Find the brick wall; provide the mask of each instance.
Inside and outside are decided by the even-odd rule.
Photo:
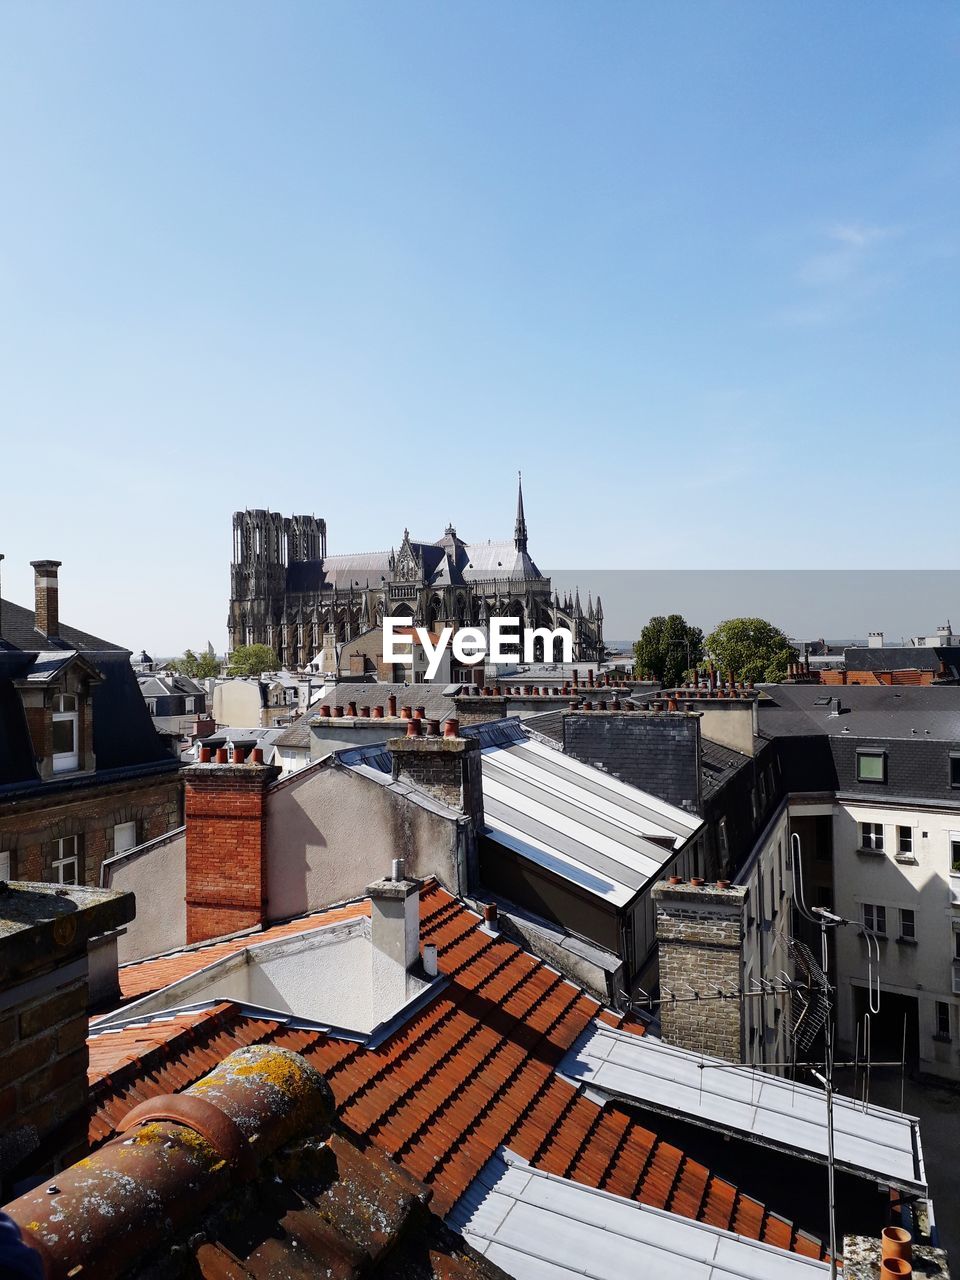
[[[652,893],[655,905],[661,996],[661,1025],[664,1040],[676,1046],[738,1062],[742,1060],[742,1007],[739,999],[669,1000],[669,993],[688,997],[695,991],[706,997],[720,991],[732,994],[740,991],[742,980],[743,911],[747,890],[737,887],[722,889],[713,885],[671,884],[664,882],[654,886]]]
[[[46,1175],[75,1162],[86,1153],[88,1120],[88,939],[121,926],[134,917],[133,895],[78,888],[60,896],[47,886],[20,883],[0,890],[0,1172],[0,1202],[5,1200],[15,1178]]]
[[[142,844],[182,825],[182,784],[179,773],[168,773],[160,777],[118,781],[71,792],[57,791],[54,783],[48,784],[40,795],[0,804],[0,850],[11,852],[11,878],[32,881],[51,880],[60,837],[79,835],[81,850],[81,882],[91,886],[99,885],[101,864],[114,853],[114,826],[129,822],[137,823],[137,842]]]
[[[281,774],[279,768],[250,763],[239,765],[197,764],[185,770],[186,878],[187,940],[188,944],[255,926],[265,918],[266,891],[265,820],[267,787]]]

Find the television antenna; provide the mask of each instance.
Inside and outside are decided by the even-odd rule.
[[[794,1021],[794,1029],[800,1035],[795,1047],[808,1046],[822,1027],[824,1038],[824,1058],[823,1071],[810,1067],[811,1074],[823,1085],[826,1094],[829,1246],[831,1280],[836,1280],[838,1272],[836,1230],[834,1126],[834,1035],[832,1015],[836,988],[829,981],[829,931],[849,924],[858,928],[867,939],[868,975],[868,1014],[878,1014],[880,1005],[879,948],[878,935],[861,924],[821,907],[807,907],[803,891],[802,847],[799,834],[794,831],[791,835],[792,868],[795,903],[800,914],[807,922],[820,929],[821,959],[818,966],[809,948],[800,942],[791,941],[791,950],[797,963],[807,972],[814,994],[807,1007],[801,1007]],[[864,1109],[868,1103],[864,1090]],[[869,1080],[869,1059],[866,1073]]]

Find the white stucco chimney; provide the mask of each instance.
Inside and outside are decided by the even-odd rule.
[[[381,1020],[393,1015],[423,984],[415,972],[419,967],[419,880],[406,878],[402,859],[394,859],[390,877],[368,885],[366,892],[371,901],[371,928],[373,1003],[376,1017]]]

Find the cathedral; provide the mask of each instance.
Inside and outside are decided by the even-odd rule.
[[[572,633],[575,661],[598,661],[603,654],[601,601],[581,603],[579,592],[561,599],[529,555],[522,485],[518,485],[516,519],[513,540],[465,542],[450,525],[438,542],[415,541],[405,529],[398,551],[327,555],[325,520],[303,515],[289,517],[259,509],[236,512],[233,517],[233,556],[228,631],[231,650],[242,644],[264,643],[275,650],[280,665],[289,669],[306,666],[321,650],[327,635],[341,645],[380,625],[384,616],[413,616],[414,624],[431,628],[483,626],[491,616],[518,617],[520,627],[568,628]]]

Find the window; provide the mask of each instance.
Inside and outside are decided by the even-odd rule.
[[[876,823],[860,822],[860,849],[876,852],[883,852],[884,846],[884,829],[882,824]]]
[[[884,751],[857,750],[857,780],[861,782],[871,782],[884,783],[886,779],[886,757]]]
[[[61,694],[55,697],[53,707],[53,771],[58,772],[74,770],[79,767],[77,698],[73,695]]]
[[[113,835],[113,849],[115,855],[122,852],[135,847],[137,843],[137,821],[115,824]]]
[[[726,818],[721,818],[718,825],[718,841],[721,858],[725,863],[729,855],[729,849]],[[958,840],[958,846],[960,846],[960,840]]]
[[[53,861],[53,879],[62,884],[77,884],[79,880],[79,838],[75,835],[62,838],[57,841],[57,855]]]
[[[875,904],[863,903],[861,907],[863,927],[871,932],[884,936],[886,935],[886,912],[884,906]]]
[[[955,875],[960,875],[960,835],[951,832],[950,842],[951,862],[951,873]]]
[[[954,943],[955,959],[960,961],[960,931],[954,932]]]
[[[950,773],[950,784],[952,788],[960,788],[960,752],[956,753],[951,753],[949,761]]]
[[[900,924],[899,941],[910,942],[917,942],[915,913],[913,909],[901,908],[899,913],[900,919]]]
[[[11,855],[9,851],[0,851],[0,881],[8,881],[11,877]]]
[[[950,1041],[950,1007],[948,1003],[938,1000],[935,1004],[935,1021],[936,1029],[934,1038],[945,1041]]]
[[[901,825],[897,827],[898,841],[898,855],[912,858],[913,852],[913,836],[911,827]]]

